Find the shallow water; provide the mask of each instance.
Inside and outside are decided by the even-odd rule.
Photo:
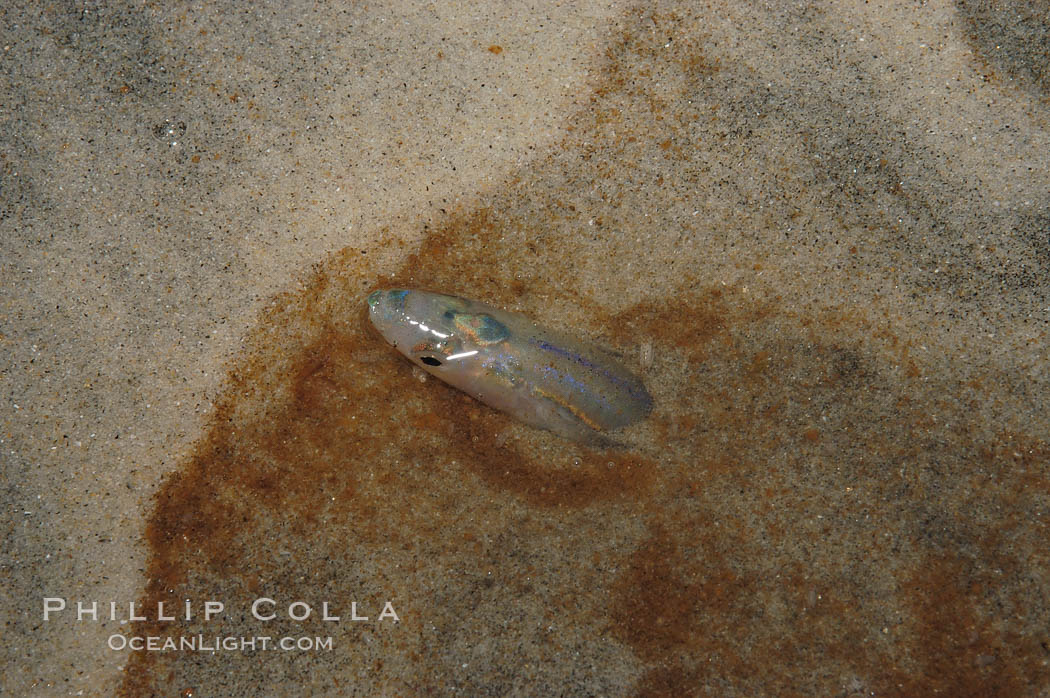
[[[870,277],[829,280],[856,284],[846,303],[827,303],[823,288],[775,283],[790,274],[781,258],[836,245],[832,239],[792,242],[781,221],[784,248],[764,256],[728,251],[756,214],[753,203],[714,225],[711,203],[701,220],[685,195],[704,184],[703,160],[742,142],[721,125],[747,107],[710,105],[712,126],[664,115],[630,76],[637,62],[662,46],[636,38],[621,45],[607,72],[618,76],[577,119],[571,146],[603,152],[602,160],[557,154],[427,238],[392,274],[352,248],[335,257],[263,324],[280,330],[250,347],[251,366],[228,391],[233,396],[192,465],[164,492],[151,529],[158,569],[200,580],[247,578],[242,603],[271,588],[285,595],[346,598],[397,599],[404,605],[403,626],[343,630],[351,667],[383,665],[355,687],[417,691],[554,690],[738,694],[835,693],[851,682],[880,695],[979,686],[977,693],[1027,691],[1047,680],[1041,620],[1028,612],[1048,582],[1039,565],[1045,487],[1048,450],[1041,418],[1023,425],[1016,416],[1043,409],[1001,356],[985,363],[887,313],[907,306],[887,303]],[[620,452],[586,449],[520,425],[431,379],[423,383],[367,329],[364,294],[380,284],[429,287],[494,302],[590,336],[637,360],[642,343],[652,343],[654,360],[644,376],[657,406]],[[688,44],[658,77],[666,100],[704,96],[692,72],[678,67],[701,50]],[[666,183],[633,205],[625,179],[602,176],[607,162],[634,162]],[[891,227],[871,232],[882,238],[842,249],[841,265],[893,256]],[[880,202],[860,211],[852,191],[819,185],[828,208],[858,219],[882,215]],[[279,680],[249,657],[222,664],[248,686]],[[146,662],[131,677],[195,674],[188,660]],[[204,593],[160,575],[147,600]],[[661,138],[637,138],[629,120],[659,123]],[[797,191],[775,191],[785,201],[803,195],[809,174],[787,172]],[[758,172],[736,172],[729,203]],[[276,537],[297,563],[264,554]],[[795,267],[826,269],[830,260],[809,258]],[[610,105],[624,100],[636,110],[625,115]],[[186,545],[208,531],[209,546]]]

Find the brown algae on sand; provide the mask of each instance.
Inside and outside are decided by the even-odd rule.
[[[369,315],[374,326],[391,345],[428,373],[525,423],[583,443],[605,443],[606,433],[643,420],[652,410],[652,399],[641,380],[621,365],[613,356],[591,343],[540,325],[523,315],[464,298],[418,290],[392,289],[375,291],[368,297]]]

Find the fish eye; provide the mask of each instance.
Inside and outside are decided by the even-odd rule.
[[[441,366],[442,362],[438,359],[430,356],[420,357],[421,362],[429,366]]]

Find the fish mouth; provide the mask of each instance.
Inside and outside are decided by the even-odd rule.
[[[374,326],[386,337],[386,333],[393,327],[401,324],[404,319],[404,307],[409,290],[401,289],[379,289],[370,293],[367,297],[368,316]]]
[[[370,310],[374,312],[381,301],[384,291],[380,290],[376,290],[371,293],[367,298],[367,303]]]

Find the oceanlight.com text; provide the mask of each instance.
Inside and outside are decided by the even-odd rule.
[[[269,636],[216,636],[194,635],[164,636],[126,636],[122,634],[112,634],[107,641],[109,648],[116,651],[122,650],[167,652],[176,651],[199,652],[234,652],[285,651],[311,652],[330,651],[334,648],[332,636],[287,636],[276,638]]]

